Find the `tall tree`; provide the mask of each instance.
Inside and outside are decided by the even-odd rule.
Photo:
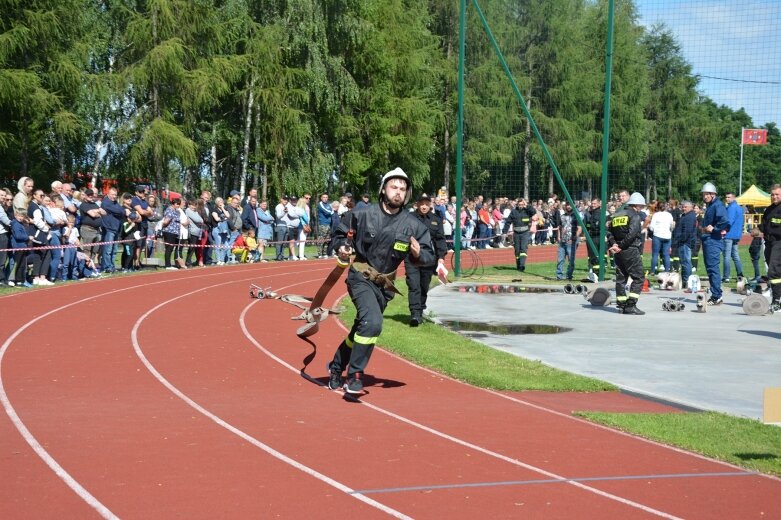
[[[652,134],[649,147],[648,163],[646,167],[653,187],[652,198],[658,198],[658,186],[665,186],[663,192],[668,198],[678,193],[673,188],[674,180],[683,178],[688,173],[689,165],[699,154],[703,148],[695,137],[698,126],[696,122],[697,80],[693,75],[691,67],[682,56],[681,49],[673,34],[662,25],[656,25],[640,40],[648,55],[648,73],[650,84],[650,96],[646,111],[646,119],[650,122]]]
[[[81,130],[82,122],[74,111],[75,98],[82,84],[84,55],[77,49],[85,31],[81,16],[90,8],[85,0],[39,0],[28,2],[6,0],[0,3],[0,115],[0,168],[8,176],[30,175],[49,180],[55,173],[63,173],[69,160],[66,153],[73,148],[69,144],[75,142]]]
[[[613,66],[610,122],[610,135],[609,170],[612,188],[626,187],[631,190],[644,191],[650,184],[645,177],[639,174],[647,154],[650,135],[649,124],[644,115],[649,97],[649,84],[645,53],[639,42],[644,30],[638,23],[636,8],[632,0],[617,0],[615,4]],[[594,42],[599,56],[605,57],[607,26],[607,0],[600,0],[587,11],[587,41]],[[595,124],[601,140],[604,114],[601,106]]]
[[[127,96],[134,100],[133,113],[125,120],[125,131],[129,138],[131,164],[143,172],[151,170],[156,186],[161,187],[168,183],[168,162],[172,161],[182,166],[192,166],[197,162],[196,146],[185,127],[183,119],[182,93],[198,64],[198,53],[210,53],[212,45],[219,45],[219,35],[210,23],[213,19],[207,2],[192,2],[185,0],[125,0],[115,9],[115,15],[120,17],[124,23],[123,39],[126,45],[125,50],[119,57],[117,69],[127,83]]]

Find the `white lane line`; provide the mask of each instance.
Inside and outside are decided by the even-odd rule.
[[[672,520],[681,520],[680,518],[639,503],[569,479],[563,476],[523,462],[460,439],[417,422],[360,399],[361,404],[379,413],[457,444],[509,463],[547,476],[551,478],[601,496],[641,510],[654,515]],[[258,342],[246,328],[245,317],[254,302],[248,305],[240,316],[240,325],[245,335],[249,341],[265,354],[298,375],[300,371],[272,353]]]
[[[38,441],[22,421],[11,403],[3,384],[2,369],[2,363],[5,355],[11,345],[17,337],[30,327],[41,320],[65,309],[99,298],[138,288],[143,286],[137,285],[95,295],[69,303],[49,311],[27,322],[10,335],[0,348],[0,400],[6,413],[14,426],[25,441],[50,469],[70,488],[83,500],[104,518],[109,519],[119,518],[90,493],[59,464]],[[173,283],[183,280],[218,276],[226,273],[221,272],[146,283],[143,287],[160,284]]]
[[[158,309],[180,299],[205,290],[236,282],[227,282],[198,289],[178,296],[158,304],[140,317],[136,322],[131,332],[132,343],[137,356],[155,378],[172,393],[194,409],[218,425],[234,434],[270,455],[308,475],[317,479],[368,505],[376,508],[395,518],[411,520],[410,517],[358,492],[351,488],[311,468],[280,452],[232,425],[206,409],[191,399],[166,379],[152,364],[145,356],[138,340],[138,330],[143,321]],[[314,281],[308,280],[286,286],[273,289],[278,292],[285,289]],[[255,300],[247,306],[242,314],[242,320],[247,309],[259,300]]]
[[[358,493],[371,494],[399,493],[421,491],[506,486],[523,486],[545,484],[559,484],[572,481],[581,482],[652,480],[704,478],[739,477],[751,476],[756,473],[738,472],[717,472],[715,473],[695,473],[663,474],[586,477],[571,478],[566,481],[554,479],[543,479],[508,481],[480,482],[402,487],[369,489],[357,490]]]
[[[706,456],[635,435],[631,433],[618,430],[538,404],[506,394],[496,390],[478,387],[423,366],[418,365],[379,346],[376,350],[402,363],[440,378],[478,391],[487,393],[508,401],[554,415],[584,425],[609,432],[613,434],[630,438],[635,440],[697,459],[749,473],[755,476],[776,481],[781,481],[781,477],[767,474],[754,472],[728,462],[717,460]],[[337,325],[347,334],[349,330],[341,321],[336,320]],[[345,292],[337,301],[336,305],[343,298],[347,296]]]

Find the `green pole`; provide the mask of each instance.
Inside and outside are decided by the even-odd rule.
[[[576,206],[567,189],[556,165],[529,110],[498,45],[477,0],[473,0],[473,3],[486,33],[494,49],[519,103],[528,121],[538,143],[541,147],[544,155],[566,199],[574,209]],[[598,252],[598,249],[590,237],[588,233],[584,233],[587,244],[593,252]],[[582,218],[576,209],[573,213],[582,229],[586,228]]]
[[[614,0],[608,0],[608,23],[606,48],[605,79],[603,130],[602,165],[601,188],[600,196],[603,204],[600,216],[600,232],[599,237],[600,241],[599,252],[599,280],[605,280],[606,268],[605,262],[606,246],[605,240],[606,230],[606,214],[608,175],[609,149],[611,102],[612,68],[614,19]]]
[[[464,100],[465,43],[466,13],[466,0],[460,0],[459,27],[459,47],[458,70],[458,93],[456,162],[456,208],[454,254],[454,276],[460,276],[461,270],[460,254],[461,250],[461,233],[460,214],[463,203],[462,198],[463,152],[463,124]]]

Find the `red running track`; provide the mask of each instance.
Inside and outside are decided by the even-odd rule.
[[[0,299],[3,319],[0,325],[0,397],[6,412],[0,423],[1,462],[0,518],[326,518],[338,515],[378,518],[781,518],[781,481],[586,423],[567,414],[567,397],[549,398],[538,393],[509,395],[477,389],[417,367],[379,350],[369,366],[368,394],[356,403],[324,388],[326,363],[345,330],[330,318],[310,344],[295,337],[297,309],[280,301],[248,299],[249,282],[299,294],[312,294],[333,263],[321,261],[206,269],[115,278],[21,293]],[[298,372],[317,348],[306,378]],[[613,406],[599,393],[592,408]]]

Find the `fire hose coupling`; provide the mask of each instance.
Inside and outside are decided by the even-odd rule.
[[[682,302],[674,300],[667,300],[663,302],[662,307],[663,310],[671,312],[679,312],[685,310],[685,304]]]
[[[575,285],[568,283],[563,286],[563,291],[567,294],[579,294],[584,295],[588,293],[588,287],[581,284]]]
[[[265,288],[258,286],[254,284],[250,284],[250,288],[249,292],[250,298],[259,299],[266,299],[270,298],[274,299],[278,297],[278,294],[270,290],[270,287]]]

